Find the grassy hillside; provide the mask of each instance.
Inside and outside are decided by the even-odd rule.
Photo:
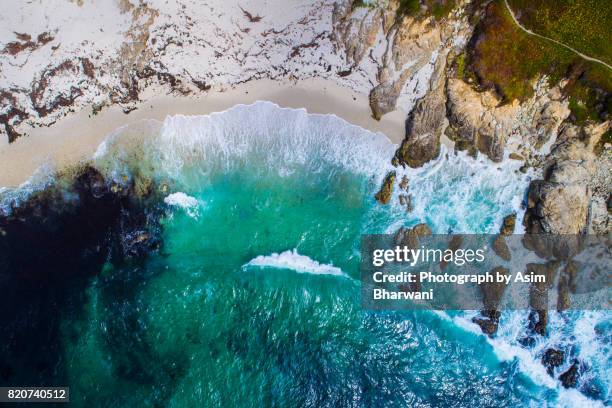
[[[521,30],[514,22],[503,0],[494,0],[488,4],[469,44],[466,56],[458,59],[458,72],[466,78],[472,77],[483,87],[494,89],[507,103],[515,99],[524,100],[533,94],[532,81],[546,74],[554,85],[564,78],[570,79],[563,92],[570,97],[570,106],[575,122],[582,123],[589,119],[596,121],[606,119],[611,111],[612,71],[600,64],[587,61],[576,54],[556,44],[530,35]],[[568,46],[585,46],[579,50],[583,52],[606,49],[607,42],[599,38],[610,28],[601,26],[608,20],[597,19],[588,27],[577,24],[564,27],[567,32],[574,30],[574,37],[581,38]],[[544,1],[538,2],[523,0],[528,5],[530,12],[522,10],[519,4],[522,0],[512,0],[515,14],[529,21],[526,26],[536,32],[546,35],[549,33],[535,24],[544,15],[550,16],[557,3],[564,5],[569,2]],[[564,19],[571,20],[571,10],[564,6],[556,6],[563,9]],[[599,1],[593,0],[571,0],[572,4],[578,2],[588,4]],[[540,3],[548,6],[547,12],[539,11]],[[586,18],[583,13],[577,19]],[[561,24],[557,22],[549,26]],[[540,17],[527,18],[536,15]]]
[[[564,43],[591,57],[598,58],[612,65],[612,48],[610,44],[612,37],[612,3],[608,0],[541,0],[537,1],[529,0],[507,0],[523,26],[533,31]]]

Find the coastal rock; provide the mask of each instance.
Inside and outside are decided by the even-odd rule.
[[[451,239],[448,244],[448,249],[454,251],[460,248],[463,242],[463,237],[459,235],[453,235]],[[446,260],[442,259],[439,265],[441,270],[445,269],[448,263]]]
[[[395,110],[396,102],[401,90],[400,84],[396,82],[397,83],[383,83],[376,86],[372,89],[369,95],[369,102],[373,118],[377,120],[380,120],[384,114]]]
[[[388,204],[390,201],[392,196],[394,183],[396,178],[396,173],[393,171],[387,174],[379,191],[375,196],[376,200],[382,204]]]
[[[492,338],[496,333],[498,328],[500,313],[498,310],[499,303],[506,288],[505,283],[492,282],[494,283],[483,283],[480,287],[484,308],[481,312],[482,318],[473,318],[472,321],[480,326],[483,332]],[[507,275],[509,274],[509,269],[499,266],[492,269],[490,273],[494,274]]]
[[[404,206],[405,208],[408,213],[412,211],[413,209],[412,199],[412,195],[410,194],[400,194],[398,198],[399,198],[400,205]]]
[[[485,310],[497,310],[500,301],[507,286],[503,283],[495,282],[493,283],[483,283],[480,287],[482,294]],[[508,269],[500,266],[497,266],[490,271],[491,274],[496,275],[501,275],[506,276],[510,273]]]
[[[488,91],[480,93],[475,90],[467,83],[459,79],[449,78],[446,89],[447,99],[447,109],[449,124],[449,137],[458,143],[458,147],[464,149],[471,149],[484,153],[492,160],[498,162],[502,160],[507,137],[511,132],[513,119],[517,116],[519,106],[509,105],[498,106],[502,103],[492,92]]]
[[[532,333],[545,336],[546,334],[548,319],[548,311],[549,291],[552,290],[560,268],[561,262],[555,259],[543,264],[527,263],[526,270],[545,277],[545,282],[535,282],[531,284],[529,292],[529,304],[531,309],[529,317],[529,328]],[[557,290],[557,310],[561,311],[567,309],[570,305],[569,292],[575,289],[575,282],[577,267],[574,261],[569,261],[564,268],[558,281]],[[560,239],[564,242],[564,237]]]
[[[563,311],[569,309],[571,306],[571,302],[570,293],[576,293],[576,281],[579,268],[579,262],[571,260],[567,262],[560,275],[557,289],[558,293],[557,302],[557,311]]]
[[[548,319],[548,310],[531,310],[528,318],[529,322],[528,329],[533,333],[541,336],[545,336],[547,327]]]
[[[609,169],[612,165],[612,155],[609,148],[596,154],[596,147],[606,131],[611,127],[609,121],[598,125],[580,127],[567,122],[560,126],[556,141],[552,145],[550,153],[542,164],[544,171],[543,179],[533,181],[529,188],[527,209],[524,221],[527,233],[579,234],[589,232],[597,234],[609,233],[610,217],[606,207],[604,211],[604,203],[609,197],[612,183]]]
[[[378,84],[370,91],[370,105],[374,119],[379,119],[385,114],[395,110],[399,96],[410,79],[415,77],[423,67],[429,63],[442,42],[443,28],[441,24],[430,18],[420,18],[409,15],[400,16],[396,13],[401,2],[393,0],[388,3],[387,10],[396,12],[392,18],[393,23],[388,25],[389,29],[384,32],[387,48],[378,59],[377,80]]]
[[[419,223],[412,228],[411,232],[416,236],[428,236],[432,235],[432,231],[428,224],[424,223]]]
[[[550,348],[545,351],[545,352],[541,360],[542,364],[546,367],[548,374],[552,376],[555,368],[560,366],[563,364],[565,356],[564,352],[562,351]]]
[[[445,105],[444,87],[445,83],[443,75],[443,71],[446,65],[446,58],[439,57],[436,63],[436,69],[431,81],[431,91],[426,96],[419,100],[407,119],[407,133],[395,155],[400,164],[405,164],[414,168],[420,167],[427,162],[436,158],[440,152],[440,139],[445,121],[446,110]]]
[[[379,30],[384,29],[386,22],[390,20],[385,9],[378,7],[365,7],[353,8],[351,2],[344,3],[336,3],[334,7],[333,17],[334,29],[334,35],[336,42],[344,48],[347,62],[350,66],[356,66],[360,64],[369,51],[375,44]]]
[[[481,329],[483,333],[492,338],[496,334],[499,325],[500,311],[491,310],[489,311],[481,311],[482,318],[476,317],[471,320],[478,325]]]
[[[510,251],[503,235],[500,234],[495,237],[492,243],[492,248],[497,255],[501,258],[506,261],[511,261],[511,256]]]
[[[530,263],[526,265],[526,270],[536,274],[545,276],[545,282],[537,282],[531,284],[529,292],[529,303],[531,310],[529,316],[529,328],[532,333],[542,336],[546,335],[548,320],[548,293],[552,286],[560,264],[556,259],[543,264]]]
[[[456,39],[466,37],[472,29],[465,13],[448,13],[445,18],[436,18],[430,13],[401,13],[402,2],[398,0],[370,3],[366,8],[360,3],[356,6],[357,2],[336,6],[337,12],[334,21],[334,37],[339,47],[346,50],[346,61],[354,70],[370,65],[360,73],[368,75],[375,74],[370,79],[373,85],[369,93],[369,99],[372,116],[378,120],[387,113],[395,110],[399,106],[407,112],[411,111],[415,103],[426,94],[432,72],[428,66],[445,57],[449,50],[460,48],[462,43]],[[465,1],[460,0],[454,3],[456,9],[463,8]]]
[[[578,361],[574,361],[569,369],[559,376],[559,378],[564,388],[575,388],[578,382],[580,373],[579,372],[579,365]]]
[[[527,233],[536,234],[580,234],[586,231],[589,223],[589,211],[591,191],[587,183],[588,174],[582,164],[575,162],[564,162],[553,166],[546,179],[533,181],[529,187],[527,209],[524,222]]]
[[[430,227],[425,223],[421,223],[416,225],[412,228],[407,228],[401,227],[395,235],[394,240],[396,244],[402,246],[406,246],[409,248],[417,248],[419,245],[419,237],[430,236],[432,235],[432,231]]]
[[[500,234],[506,236],[512,235],[515,231],[516,217],[517,216],[516,212],[504,217],[500,230]]]
[[[510,137],[515,138],[514,145],[520,143],[529,147],[528,152],[535,155],[542,146],[557,134],[559,127],[569,114],[567,103],[562,100],[558,86],[550,89],[541,81],[536,84],[534,96],[522,104],[516,102],[503,104],[501,99],[492,91],[479,92],[461,79],[449,78],[447,88],[447,115],[450,127],[448,136],[457,142],[457,147],[462,150],[477,151],[487,155],[493,161],[500,162],[503,158]]]

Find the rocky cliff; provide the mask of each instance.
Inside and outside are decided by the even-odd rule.
[[[451,12],[442,17],[435,17],[427,12],[427,2],[421,2],[421,11],[408,15],[399,14],[400,1],[388,1],[358,7],[346,5],[335,9],[335,38],[346,51],[347,63],[364,68],[369,63],[376,68],[376,79],[370,91],[370,103],[373,117],[378,118],[402,105],[401,94],[415,77],[421,77],[420,86],[425,90],[413,89],[414,101],[407,106],[406,135],[393,160],[395,165],[418,167],[438,157],[442,136],[452,140],[456,150],[465,150],[473,155],[484,154],[494,163],[507,159],[524,161],[522,171],[532,171],[536,179],[529,188],[525,221],[526,231],[536,233],[590,233],[604,234],[610,232],[610,121],[606,111],[596,120],[578,121],[570,108],[572,102],[568,90],[574,80],[571,76],[555,78],[543,74],[534,76],[527,85],[532,91],[522,98],[512,99],[495,87],[495,83],[481,79],[479,71],[467,72],[466,55],[475,54],[488,28],[482,26],[499,2],[455,2]],[[483,66],[483,62],[478,61],[472,65]]]

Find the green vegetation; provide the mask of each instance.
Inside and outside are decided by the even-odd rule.
[[[543,75],[547,75],[552,85],[564,78],[570,79],[562,91],[569,97],[574,122],[583,123],[588,120],[604,120],[610,111],[612,84],[612,72],[601,64],[587,61],[563,47],[525,33],[514,22],[503,0],[495,0],[486,7],[485,14],[477,26],[469,47],[466,60],[456,62],[458,75],[465,78],[473,75],[481,86],[494,90],[503,98],[504,102],[510,102],[515,99],[524,100],[533,94],[532,81]],[[515,14],[522,15],[523,10],[516,5],[523,0],[513,0]],[[588,32],[604,32],[607,28],[599,29],[591,27]],[[555,3],[551,1],[543,1],[552,8]],[[575,37],[580,37],[582,32],[574,32]],[[538,7],[532,1],[530,7]],[[579,29],[578,25],[573,25],[573,29]],[[541,32],[534,27],[533,32]],[[595,49],[594,44],[590,49]]]
[[[466,54],[464,53],[460,53],[455,60],[455,64],[457,72],[457,76],[460,78],[466,78]]]
[[[397,11],[398,16],[410,15],[414,16],[419,14],[421,11],[420,0],[400,0],[400,4]]]
[[[608,45],[612,37],[612,8],[609,0],[541,0],[537,1],[529,0],[507,0],[522,24],[527,28],[537,33],[564,43],[591,57],[600,59],[612,65],[612,48]]]
[[[455,0],[400,0],[400,4],[397,13],[399,17],[407,15],[421,17],[426,17],[430,15],[439,20],[448,16],[455,6]]]
[[[445,18],[452,11],[455,6],[455,0],[400,0],[398,9],[397,10],[397,17],[401,18],[408,15],[415,17],[427,17],[431,15],[438,20]],[[362,7],[373,7],[378,3],[374,0],[353,0],[352,7],[353,10]]]
[[[354,0],[351,6],[352,8],[352,10],[354,10],[358,8],[366,7],[368,8],[373,7],[373,5],[370,1],[369,3],[364,0]]]

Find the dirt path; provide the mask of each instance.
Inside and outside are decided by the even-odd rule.
[[[510,13],[512,18],[518,27],[528,34],[550,41],[567,49],[575,53],[586,60],[598,63],[603,65],[612,71],[612,66],[601,60],[594,58],[588,56],[571,47],[556,40],[539,34],[532,31],[523,26],[517,19],[508,2],[508,0],[504,0],[507,8]]]

